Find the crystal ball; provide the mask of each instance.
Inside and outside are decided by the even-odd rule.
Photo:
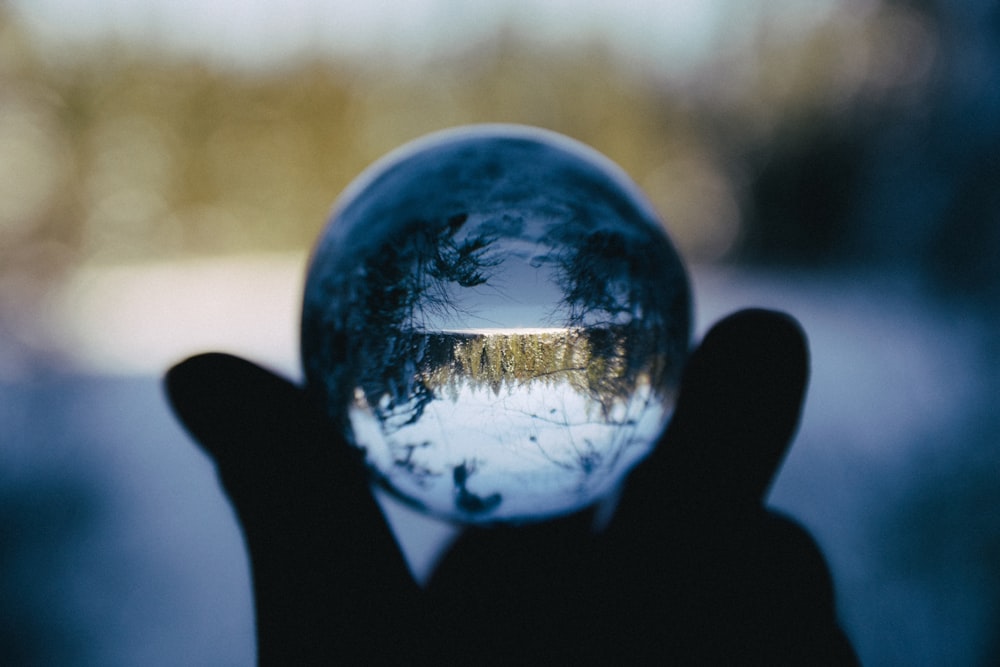
[[[556,133],[520,126],[488,125],[464,127],[431,135],[398,149],[373,165],[344,191],[315,247],[307,274],[302,319],[302,356],[307,385],[355,447],[362,448],[374,481],[397,497],[433,515],[466,524],[539,520],[579,509],[604,498],[653,447],[671,415],[690,336],[691,302],[687,273],[651,204],[621,169],[593,149]]]

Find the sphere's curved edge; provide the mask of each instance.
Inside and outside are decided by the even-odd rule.
[[[586,504],[568,505],[556,510],[535,514],[494,515],[490,513],[480,513],[457,511],[450,512],[432,507],[400,491],[383,475],[373,468],[369,467],[370,482],[375,487],[400,504],[443,523],[460,529],[468,527],[485,528],[496,526],[525,526],[555,520],[588,511],[601,512],[608,502],[612,500],[611,511],[613,510],[623,482],[637,465],[641,464],[643,457],[625,469],[616,483],[611,485],[606,491],[592,498]]]
[[[428,147],[471,138],[506,138],[530,140],[550,143],[569,153],[598,164],[645,209],[643,213],[657,221],[667,230],[662,217],[632,177],[617,163],[596,149],[577,139],[550,129],[530,125],[511,123],[480,123],[450,127],[419,136],[390,151],[370,164],[341,192],[332,205],[327,218],[332,221],[343,208],[370,185],[373,180],[389,166],[421,151]]]

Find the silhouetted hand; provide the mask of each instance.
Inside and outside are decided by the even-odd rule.
[[[791,317],[750,309],[726,318],[712,329],[688,362],[674,416],[657,449],[630,474],[611,524],[598,532],[593,509],[539,524],[467,529],[434,573],[425,590],[416,585],[371,493],[361,453],[347,445],[337,429],[298,387],[246,361],[222,354],[199,355],[175,367],[167,375],[167,390],[178,417],[216,462],[220,479],[238,514],[250,555],[255,595],[259,660],[265,664],[321,664],[358,661],[399,663],[468,661],[474,664],[855,664],[854,653],[837,624],[828,569],[812,539],[796,524],[764,508],[763,499],[797,426],[808,374],[808,356],[803,332]]]

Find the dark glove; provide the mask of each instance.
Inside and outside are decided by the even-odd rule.
[[[509,664],[857,664],[852,650],[836,622],[829,571],[816,545],[802,528],[764,507],[763,499],[797,426],[808,374],[808,356],[803,332],[789,316],[750,309],[728,317],[713,328],[688,362],[674,417],[655,451],[629,475],[612,521],[600,530],[599,510],[588,509],[560,519],[531,525],[467,529],[423,590],[414,583],[396,543],[371,494],[362,454],[345,443],[338,429],[298,387],[249,362],[228,355],[208,354],[187,360],[167,373],[167,391],[178,417],[212,457],[242,525],[251,561],[257,617],[258,652],[261,664],[325,664],[360,661],[405,664],[425,661]]]

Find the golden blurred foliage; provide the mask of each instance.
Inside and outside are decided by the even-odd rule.
[[[0,8],[0,312],[20,312],[81,263],[122,263],[196,255],[305,249],[310,247],[339,191],[371,162],[404,142],[431,131],[465,123],[510,122],[547,127],[588,143],[620,164],[652,198],[684,254],[692,261],[718,260],[738,243],[743,225],[745,190],[759,149],[800,119],[838,113],[860,95],[884,91],[904,78],[894,67],[919,78],[932,54],[924,25],[885,12],[861,21],[847,10],[835,13],[815,31],[791,41],[768,38],[767,25],[759,26],[751,53],[722,49],[682,86],[636,66],[597,40],[547,47],[502,29],[469,52],[410,67],[397,63],[303,59],[274,70],[241,70],[106,39],[57,57],[33,43],[30,33]]]

